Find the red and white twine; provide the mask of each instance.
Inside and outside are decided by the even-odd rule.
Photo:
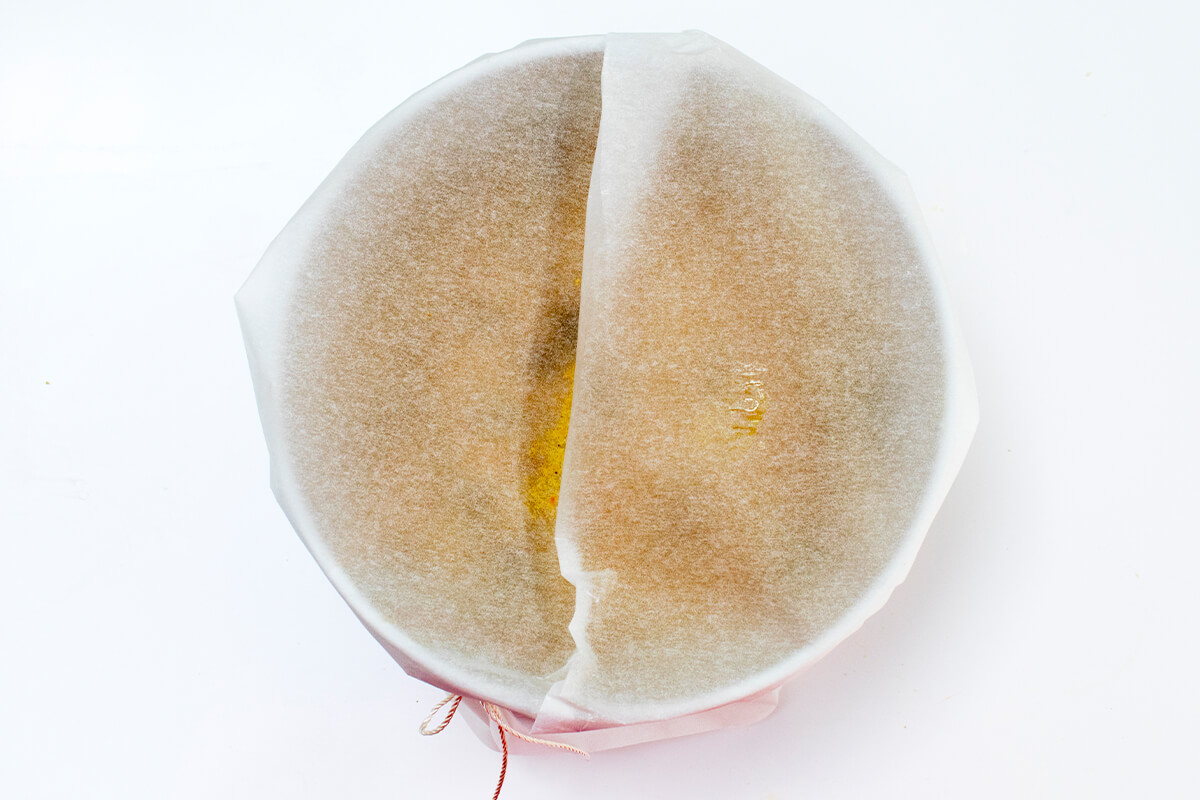
[[[567,744],[537,738],[526,735],[513,728],[503,720],[501,708],[487,701],[482,701],[483,707],[489,717],[497,726],[501,746],[502,756],[501,771],[491,800],[498,800],[506,777],[508,762],[508,750],[506,734],[511,734],[521,740],[532,744],[550,747],[589,757],[587,752]],[[436,704],[419,728],[421,734],[428,736],[435,735],[443,731],[449,724],[463,699],[461,695],[449,694]],[[448,705],[449,709],[437,727],[430,727],[438,713]]]

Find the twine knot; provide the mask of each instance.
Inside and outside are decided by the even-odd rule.
[[[532,744],[550,747],[582,755],[586,758],[591,758],[586,751],[566,744],[528,736],[513,728],[503,720],[501,708],[487,701],[481,701],[484,709],[489,717],[497,726],[501,745],[502,761],[499,778],[491,800],[498,800],[506,777],[508,762],[508,750],[506,734],[511,734],[521,740]],[[431,736],[442,732],[449,725],[464,697],[451,693],[438,702],[420,725],[419,730],[422,735]],[[436,727],[431,727],[439,712],[449,705],[449,709]]]

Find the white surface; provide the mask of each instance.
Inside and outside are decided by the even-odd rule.
[[[1034,4],[972,10],[959,3],[864,4],[825,10],[766,4],[616,2],[597,13],[549,3],[306,6],[291,4],[7,3],[0,18],[0,543],[0,793],[16,798],[304,798],[489,797],[499,762],[458,720],[433,740],[415,731],[439,693],[405,676],[351,616],[294,535],[268,491],[266,457],[231,296],[274,235],[362,131],[410,93],[479,54],[535,36],[623,30],[707,29],[812,93],[908,173],[927,214],[976,369],[983,415],[974,448],[905,585],[865,628],[783,692],[781,711],[758,726],[598,755],[589,762],[564,754],[513,760],[504,798],[750,798],[1195,796],[1198,715],[1194,613],[1200,602],[1197,485],[1200,273],[1195,12],[1166,4]]]

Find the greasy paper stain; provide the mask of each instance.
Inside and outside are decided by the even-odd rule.
[[[551,424],[535,436],[529,447],[530,462],[525,498],[530,517],[549,526],[552,531],[556,515],[566,443],[570,419],[574,366],[573,362],[560,376],[549,376],[544,385],[545,393],[558,401],[558,414]]]
[[[729,408],[732,413],[732,427],[736,434],[755,435],[765,413],[767,402],[767,395],[764,379],[767,368],[756,364],[744,364],[738,371],[732,403]]]

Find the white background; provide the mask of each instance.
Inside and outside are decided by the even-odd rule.
[[[1,2],[0,36],[0,795],[17,798],[489,798],[500,760],[459,722],[428,740],[415,727],[441,693],[404,675],[359,625],[308,556],[268,492],[267,461],[231,297],[275,234],[360,134],[407,95],[477,56],[532,37],[623,30],[702,29],[727,41],[816,96],[910,175],[932,231],[977,373],[983,418],[971,452],[908,581],[860,632],[784,691],[780,712],[757,726],[597,755],[590,762],[565,754],[514,759],[504,798],[545,798],[1184,797],[1200,791],[1194,760],[1200,746],[1196,611],[1200,603],[1197,308],[1200,297],[1197,14],[1184,3],[845,3],[677,2],[333,3]]]

